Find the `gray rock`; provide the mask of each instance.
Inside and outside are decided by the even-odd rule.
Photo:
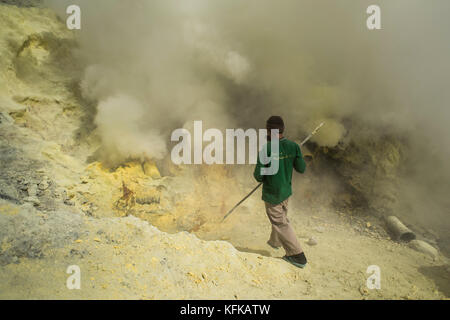
[[[324,227],[320,226],[316,227],[315,226],[314,231],[315,231],[319,233],[324,233],[325,230]]]
[[[36,196],[37,192],[37,185],[35,184],[30,184],[27,189],[27,192],[29,197],[33,197]]]
[[[312,237],[307,241],[307,243],[308,245],[313,246],[317,245],[318,243],[316,239]]]
[[[38,186],[40,190],[47,190],[49,187],[49,182],[46,180],[44,180],[40,182]]]
[[[65,205],[71,206],[75,206],[75,203],[71,200],[68,198],[67,198],[63,201]]]
[[[423,253],[435,259],[439,256],[439,254],[438,250],[428,243],[424,241],[420,240],[411,240],[413,241],[409,242],[409,247],[413,248],[415,250]]]
[[[39,206],[40,204],[40,200],[35,196],[30,196],[26,198],[23,200],[26,202],[32,203],[35,206]]]
[[[16,215],[0,215],[0,239],[7,243],[6,250],[2,251],[0,255],[0,265],[20,262],[20,258],[24,257],[31,258],[43,258],[46,248],[54,248],[63,246],[73,241],[79,237],[81,226],[83,222],[81,215],[66,211],[57,211],[49,213],[45,220],[45,223],[39,223],[43,220],[41,211],[40,213],[33,207],[31,203],[17,207],[21,210]]]
[[[19,195],[17,191],[13,186],[4,184],[0,184],[0,198],[3,198],[9,200],[15,200],[19,198]]]

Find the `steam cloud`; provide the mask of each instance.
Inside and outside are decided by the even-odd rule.
[[[47,2],[62,13],[68,4],[79,4],[82,10],[82,21],[80,58],[87,66],[82,84],[83,96],[98,103],[96,122],[106,150],[117,160],[129,157],[163,157],[167,152],[170,133],[175,128],[192,125],[193,120],[203,120],[206,126],[219,128],[248,127],[260,128],[271,114],[281,114],[287,121],[287,135],[297,137],[314,128],[322,119],[328,122],[327,128],[314,140],[321,145],[334,146],[345,136],[350,139],[363,135],[373,135],[379,138],[389,133],[408,138],[411,145],[409,157],[410,179],[435,191],[440,202],[449,194],[449,105],[450,43],[448,39],[450,3],[446,0],[429,2],[415,0],[377,1],[381,8],[382,30],[370,31],[366,28],[366,9],[373,1],[299,1],[239,0],[217,1],[198,0],[182,1],[56,0]],[[345,122],[348,118],[367,130],[345,128]],[[447,215],[449,210],[440,204],[436,210]]]

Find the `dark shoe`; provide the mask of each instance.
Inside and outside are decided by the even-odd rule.
[[[275,247],[277,246],[273,246],[268,240],[267,243],[267,244],[274,249],[278,249],[282,247],[281,246]]]
[[[283,259],[284,260],[292,264],[297,267],[302,268],[303,268],[306,266],[307,262],[306,258],[303,252],[300,254],[292,256],[284,256]]]

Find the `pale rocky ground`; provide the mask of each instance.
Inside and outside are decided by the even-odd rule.
[[[50,10],[0,5],[0,299],[344,299],[447,299],[450,295],[450,272],[447,258],[442,255],[432,258],[405,245],[391,241],[378,220],[369,216],[352,216],[350,212],[335,209],[329,196],[339,187],[334,177],[318,176],[311,169],[303,176],[295,175],[295,196],[291,199],[289,215],[309,260],[306,269],[299,269],[281,260],[283,250],[274,250],[265,244],[271,230],[258,192],[224,222],[219,222],[227,210],[253,187],[251,168],[195,167],[176,168],[167,161],[155,164],[149,161],[145,163],[130,162],[118,168],[105,168],[94,156],[99,144],[94,133],[86,125],[89,108],[80,101],[76,90],[77,66],[73,65],[70,53],[76,45],[72,35]],[[77,264],[81,270],[81,290],[70,290],[66,288],[67,267]],[[366,286],[367,268],[372,264],[381,268],[381,290],[368,290]],[[312,237],[318,244],[309,246],[305,243]]]

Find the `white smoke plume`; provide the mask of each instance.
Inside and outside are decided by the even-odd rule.
[[[329,125],[314,140],[321,145],[333,147],[346,136],[348,140],[370,134],[379,138],[392,134],[407,138],[410,148],[408,156],[408,178],[416,185],[424,185],[426,190],[433,190],[438,202],[436,217],[448,219],[447,195],[449,191],[450,168],[449,161],[449,104],[450,44],[448,40],[450,1],[425,1],[413,0],[377,1],[381,9],[382,30],[368,30],[366,26],[367,8],[373,1],[228,0],[224,1],[192,0],[188,1],[100,0],[48,0],[48,4],[57,9],[65,17],[65,8],[70,4],[79,4],[82,11],[82,29],[78,32],[80,39],[79,58],[87,65],[81,85],[84,97],[97,102],[98,110],[95,120],[105,148],[118,159],[129,157],[163,157],[169,148],[168,142],[172,129],[191,126],[194,120],[203,120],[206,126],[220,128],[249,127],[260,128],[271,114],[277,114],[286,118],[288,136],[298,138],[325,119]],[[366,130],[353,130],[346,127],[345,122],[349,119]]]

